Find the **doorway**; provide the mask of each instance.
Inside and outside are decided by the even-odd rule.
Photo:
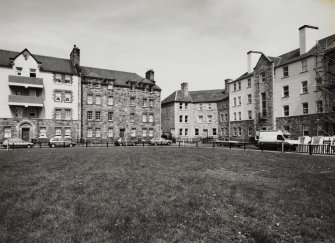
[[[29,142],[29,141],[30,135],[29,137],[30,132],[30,128],[22,128],[22,140]]]
[[[120,129],[120,138],[124,138],[125,133],[125,129]]]

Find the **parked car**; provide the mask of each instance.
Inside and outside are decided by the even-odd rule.
[[[64,146],[68,147],[72,147],[76,145],[76,143],[71,141],[71,138],[65,138],[57,136],[58,137],[51,138],[49,142],[49,146],[53,148],[56,147],[64,147]]]
[[[150,142],[150,144],[155,145],[169,145],[173,142],[170,140],[168,140],[164,138],[153,138]]]
[[[3,143],[3,147],[6,148],[7,148],[8,145],[9,147],[10,148],[29,148],[33,147],[33,143],[29,142],[27,142],[19,138],[12,138],[5,140]]]
[[[120,138],[119,139],[115,141],[115,145],[118,146],[133,146],[137,145],[138,141],[134,139],[130,139]]]

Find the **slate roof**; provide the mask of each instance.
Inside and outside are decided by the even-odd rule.
[[[126,82],[130,80],[135,82],[139,84],[140,83],[153,85],[153,89],[159,91],[161,90],[159,86],[147,79],[143,78],[135,73],[126,72],[111,70],[97,68],[91,67],[80,66],[80,69],[83,76],[93,77],[98,78],[115,80],[115,85],[119,86],[128,87],[130,86]],[[70,59],[65,59],[53,57],[31,54],[41,65],[41,71],[61,73],[74,75],[78,74],[76,70],[72,65]],[[0,66],[11,67],[11,60],[17,57],[21,52],[9,51],[0,49]]]
[[[195,103],[212,102],[216,102],[228,98],[228,93],[227,95],[224,89],[217,89],[215,90],[207,90],[193,91],[189,91],[189,96],[183,96],[181,90],[176,91],[171,94],[160,103],[165,104],[173,102],[186,102]]]

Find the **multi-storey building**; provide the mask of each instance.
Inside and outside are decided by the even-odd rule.
[[[80,50],[75,45],[68,59],[63,59],[32,54],[26,49],[20,52],[0,50],[0,141],[13,137],[19,137],[27,141],[37,137],[67,136],[73,139],[102,140],[108,140],[118,137],[132,137],[140,139],[160,136],[160,89],[155,83],[153,70],[147,71],[145,79],[134,73],[109,70],[80,66]]]
[[[334,116],[335,106],[335,60],[334,55],[335,51],[335,35],[324,38],[318,41],[318,43],[308,50],[306,46],[306,28],[317,28],[309,26],[302,26],[299,30],[300,48],[294,50],[277,57],[271,57],[259,52],[255,52],[261,54],[253,72],[251,70],[250,57],[253,52],[248,52],[248,72],[237,79],[229,83],[231,109],[230,110],[231,121],[230,122],[230,136],[241,138],[254,137],[259,130],[279,129],[288,130],[296,138],[303,135],[335,135],[335,120]]]
[[[185,140],[190,140],[208,137],[217,137],[221,131],[221,129],[228,128],[228,122],[225,120],[219,121],[219,114],[225,116],[224,114],[228,114],[228,97],[225,89],[194,91],[188,91],[188,83],[181,83],[181,89],[174,92],[162,101],[162,130],[165,135],[178,139]]]
[[[56,135],[68,136],[76,138],[80,136],[79,129],[79,95],[80,79],[78,74],[72,57],[69,59],[64,59],[37,55],[31,54],[26,48],[21,52],[17,52],[0,50],[0,109],[1,113],[0,118],[0,141],[12,137],[19,137],[28,141],[36,137],[50,137]]]

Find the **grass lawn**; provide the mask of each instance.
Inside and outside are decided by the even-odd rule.
[[[21,241],[56,242],[110,241],[115,242],[321,242],[335,242],[335,157],[303,155],[241,150],[156,147],[114,147],[106,148],[27,149],[0,152],[0,242],[17,242]]]

